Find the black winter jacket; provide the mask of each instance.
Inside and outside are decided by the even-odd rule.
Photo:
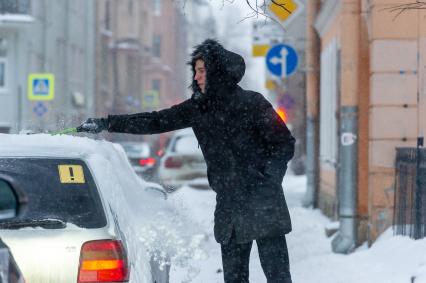
[[[285,234],[291,231],[291,221],[281,185],[287,166],[287,162],[292,158],[294,151],[294,139],[285,124],[277,114],[271,105],[260,93],[244,90],[237,85],[245,73],[245,65],[242,57],[225,49],[214,40],[206,40],[193,51],[191,64],[194,72],[195,61],[200,58],[205,62],[207,77],[206,91],[203,95],[194,80],[192,85],[193,93],[191,98],[179,104],[157,112],[109,116],[109,131],[136,134],[153,134],[191,127],[196,135],[207,165],[209,184],[216,193],[215,225],[214,230],[216,240],[220,243],[227,243],[234,228],[237,242],[242,243],[264,237],[271,237]]]

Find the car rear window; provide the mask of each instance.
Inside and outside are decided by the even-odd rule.
[[[193,154],[202,154],[201,151],[198,146],[198,142],[195,136],[189,135],[187,136],[182,136],[177,138],[174,145],[173,150],[173,151],[178,153]]]
[[[53,219],[58,219],[68,223],[71,223],[83,228],[100,228],[106,226],[107,222],[97,187],[89,170],[85,162],[79,159],[58,159],[36,158],[0,158],[0,174],[6,175],[10,177],[14,180],[14,184],[20,188],[28,197],[28,203],[27,208],[21,218],[34,220]]]
[[[130,144],[132,145],[126,144],[122,144],[123,148],[128,156],[137,158],[138,157],[149,157],[150,153],[150,149],[148,145],[146,144]]]

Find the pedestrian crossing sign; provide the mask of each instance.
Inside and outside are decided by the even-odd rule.
[[[32,101],[49,101],[54,99],[54,74],[48,73],[42,73],[44,74],[36,73],[31,73],[28,78],[28,99]]]
[[[159,103],[159,95],[158,91],[152,90],[148,91],[146,91],[143,93],[142,102],[142,106],[143,110],[147,108],[153,108],[158,107]]]

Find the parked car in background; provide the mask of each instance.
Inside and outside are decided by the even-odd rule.
[[[129,212],[125,213],[127,203],[122,199],[123,184],[139,184],[128,179],[128,175],[138,179],[133,173],[126,175],[126,180],[120,180],[120,174],[114,170],[131,170],[130,166],[117,168],[103,155],[125,160],[125,156],[118,154],[114,146],[108,144],[102,145],[109,149],[103,154],[99,153],[96,144],[93,149],[80,147],[72,144],[36,144],[23,142],[19,145],[14,142],[9,144],[3,139],[0,143],[0,176],[4,176],[19,188],[30,200],[25,211],[19,218],[0,222],[0,236],[10,248],[27,282],[59,282],[63,283],[102,282],[129,282],[146,283],[168,283],[168,268],[161,268],[132,237],[131,232],[127,231],[132,224],[128,218]]]
[[[0,223],[4,221],[9,221],[19,215],[23,210],[26,203],[26,196],[10,183],[10,181],[6,179],[0,174]],[[23,283],[25,282],[22,274],[8,246],[0,239],[0,283]]]
[[[137,174],[146,180],[155,181],[156,179],[158,164],[158,158],[152,150],[150,145],[145,142],[120,142],[119,144],[123,147],[130,162],[133,168]]]
[[[158,171],[159,181],[165,186],[172,189],[176,189],[183,185],[188,185],[195,188],[209,188],[207,177],[207,167],[197,140],[192,130],[193,129],[184,129],[176,132],[170,140],[160,161]]]

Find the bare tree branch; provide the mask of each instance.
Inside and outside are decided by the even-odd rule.
[[[386,10],[391,12],[392,13],[396,13],[396,14],[393,20],[394,20],[403,13],[407,11],[414,10],[422,10],[426,9],[426,1],[422,0],[416,0],[415,2],[402,4],[397,5],[393,5],[383,9],[381,10]]]
[[[246,3],[250,9],[254,11],[256,14],[257,15],[262,13],[258,11],[262,9],[264,14],[268,0],[260,0],[262,1],[254,0],[256,1],[250,0],[246,0]],[[280,3],[276,1],[278,0],[269,0],[275,5],[276,5],[284,10],[288,13],[290,14],[292,13],[286,6],[290,0],[286,0],[285,3]],[[254,1],[254,5],[253,3]]]
[[[284,6],[287,4],[281,4],[276,2],[276,0],[271,0],[273,4],[274,4],[284,9],[284,10],[290,14],[293,13]]]

